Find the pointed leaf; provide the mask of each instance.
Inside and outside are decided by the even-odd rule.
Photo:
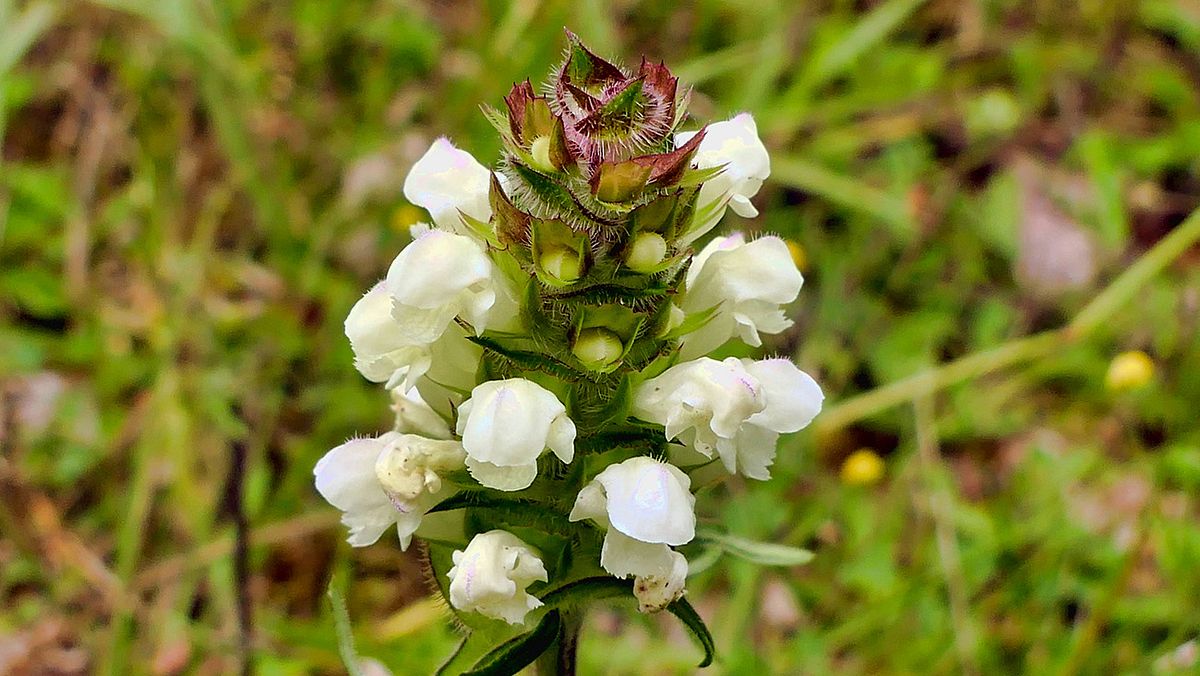
[[[489,202],[492,209],[495,235],[504,244],[514,244],[525,247],[529,242],[529,232],[530,216],[516,208],[505,193],[496,173],[492,173],[489,190]]]
[[[686,315],[683,321],[676,327],[662,336],[662,340],[672,340],[698,330],[712,320],[721,304],[718,304],[706,309]]]
[[[633,584],[631,580],[624,580],[609,576],[598,576],[580,579],[566,584],[543,594],[540,598],[546,606],[561,608],[576,606],[580,606],[592,601],[621,597],[633,598]]]
[[[596,55],[584,46],[578,36],[567,29],[568,47],[568,56],[562,70],[563,74],[573,81],[585,85],[601,84],[607,81],[621,80],[626,77],[620,68]]]
[[[555,610],[551,610],[542,619],[534,630],[516,637],[502,644],[479,660],[470,671],[464,672],[464,676],[512,676],[535,661],[541,654],[551,647],[560,634],[562,626],[560,614]]]
[[[719,547],[728,554],[762,565],[771,566],[797,566],[809,563],[814,555],[810,550],[779,544],[755,541],[709,529],[700,529],[697,534],[699,539],[709,542]]]

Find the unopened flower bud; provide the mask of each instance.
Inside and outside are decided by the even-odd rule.
[[[646,274],[653,272],[658,265],[665,259],[667,251],[667,244],[665,240],[660,234],[652,232],[643,232],[636,235],[626,251],[625,264],[633,271]]]
[[[1124,352],[1116,356],[1111,363],[1106,375],[1106,386],[1112,392],[1123,392],[1135,390],[1147,385],[1154,376],[1155,366],[1153,360],[1144,352],[1136,350]]]
[[[593,368],[602,368],[610,366],[620,360],[624,352],[624,347],[619,336],[610,330],[603,328],[590,328],[580,331],[572,347],[572,353],[587,366]]]
[[[578,280],[582,273],[582,260],[576,252],[563,248],[554,248],[542,254],[539,260],[541,267],[545,272],[561,282],[568,283]]]

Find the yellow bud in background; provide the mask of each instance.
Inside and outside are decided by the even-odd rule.
[[[572,347],[572,353],[584,364],[590,368],[597,369],[602,369],[616,363],[624,353],[624,347],[620,338],[616,333],[604,328],[590,328],[580,331]]]
[[[863,448],[856,451],[846,458],[841,467],[840,474],[842,481],[848,485],[859,486],[866,486],[878,482],[883,476],[885,469],[885,464],[883,459],[871,449]]]
[[[1116,356],[1111,363],[1106,375],[1106,386],[1110,392],[1126,392],[1141,388],[1148,384],[1154,376],[1155,370],[1155,364],[1151,357],[1142,351],[1135,350],[1121,353]]]
[[[807,256],[805,251],[799,243],[791,239],[787,239],[786,243],[788,250],[797,269],[803,272],[807,269]]]
[[[637,234],[629,246],[625,256],[626,265],[633,271],[641,273],[649,273],[665,259],[667,251],[667,245],[665,239],[659,234],[652,232],[643,232]]]

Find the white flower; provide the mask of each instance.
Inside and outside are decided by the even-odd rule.
[[[565,407],[554,394],[532,381],[517,378],[505,380],[484,382],[474,388],[469,399],[460,406],[457,427],[467,453],[467,467],[472,476],[484,486],[505,491],[521,490],[532,484],[537,472],[537,460],[548,447],[563,463],[570,463],[573,458],[576,427],[566,413]]]
[[[381,281],[370,289],[352,308],[345,321],[344,327],[355,357],[355,366],[365,378],[373,382],[387,382],[390,389],[403,382],[406,389],[411,387],[415,382],[432,364],[428,345],[414,343],[407,338],[392,314],[393,301]]]
[[[464,234],[470,232],[462,222],[459,211],[483,222],[488,222],[491,216],[491,208],[488,199],[491,172],[466,152],[457,148],[445,138],[439,138],[413,166],[404,183],[403,194],[408,201],[429,211],[436,225],[443,230]]]
[[[671,367],[661,374],[642,383],[635,392],[632,413],[637,418],[663,425],[667,439],[678,439],[708,457],[719,456],[727,469],[755,479],[769,479],[768,467],[773,463],[779,434],[796,431],[806,426],[820,412],[823,396],[816,382],[787,359],[750,360],[731,357],[720,362],[706,357]]]
[[[401,335],[397,339],[413,344],[430,344],[440,337],[456,316],[463,316],[480,334],[486,327],[489,312],[496,300],[496,272],[484,249],[471,238],[438,230],[431,230],[421,235],[398,254],[388,270],[385,287],[392,299],[392,314],[396,321],[391,330]]]
[[[697,214],[704,220],[694,224],[681,243],[686,244],[696,240],[711,229],[722,217],[727,206],[740,216],[751,219],[759,214],[750,200],[759,190],[770,173],[770,160],[766,149],[759,138],[755,121],[749,113],[742,113],[729,120],[708,125],[693,162],[701,169],[725,166],[723,171],[702,185],[696,204]],[[694,136],[696,132],[680,132],[674,137],[678,148]]]
[[[601,567],[616,577],[673,579],[678,566],[677,555],[669,546],[686,544],[695,537],[694,497],[690,492],[690,479],[684,472],[669,464],[649,457],[638,456],[607,467],[580,491],[569,517],[571,521],[590,519],[607,529],[601,552]]]
[[[465,549],[452,553],[453,566],[448,574],[450,580],[449,595],[451,605],[462,611],[474,611],[491,618],[503,620],[511,624],[523,624],[527,612],[544,604],[540,600],[524,591],[534,581],[548,581],[547,572],[537,552],[512,534],[502,530],[494,530],[474,536]]]
[[[763,237],[747,242],[740,232],[729,236],[716,238],[694,257],[686,277],[685,290],[679,302],[685,313],[695,313],[719,306],[715,314],[705,325],[684,338],[680,356],[688,359],[706,354],[736,336],[752,347],[761,345],[760,333],[776,334],[791,326],[793,322],[784,315],[781,306],[791,302],[798,296],[803,280],[784,241],[774,236]]]
[[[329,503],[343,511],[342,523],[350,529],[348,542],[356,548],[373,544],[392,524],[397,527],[402,549],[407,548],[425,513],[450,493],[442,484],[436,471],[461,467],[465,454],[457,442],[431,440],[389,431],[380,437],[354,439],[334,448],[318,461],[314,469],[316,489]]]
[[[420,435],[432,439],[446,440],[452,438],[452,430],[444,418],[432,409],[417,390],[405,391],[401,388],[395,388],[391,393],[393,402],[391,407],[396,416],[394,432]]]
[[[633,592],[639,603],[639,611],[645,613],[659,612],[684,594],[688,565],[686,559],[682,554],[672,551],[672,567],[670,573],[665,576],[660,575],[640,576],[635,577]]]

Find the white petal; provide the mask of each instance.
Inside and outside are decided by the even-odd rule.
[[[486,223],[491,215],[488,193],[490,184],[490,172],[468,153],[455,147],[446,138],[439,138],[413,166],[405,181],[403,190],[405,197],[412,203],[428,210],[439,229],[467,233],[458,213],[460,211]]]
[[[429,343],[440,337],[454,316],[465,314],[478,320],[494,302],[493,266],[485,251],[474,241],[464,236],[436,230],[424,234],[401,251],[390,266],[385,284],[393,302],[392,313],[401,334],[407,342]]]
[[[742,195],[736,194],[730,198],[729,207],[738,215],[745,218],[752,218],[757,217],[759,213],[757,209],[748,198]]]
[[[453,440],[436,440],[412,434],[400,434],[393,439],[378,456],[375,465],[376,478],[392,500],[412,501],[418,499],[422,494],[438,492],[442,487],[441,476],[464,466],[465,452],[460,442]]]
[[[344,323],[345,334],[349,339],[356,355],[378,355],[391,351],[404,344],[398,337],[395,328],[395,320],[391,317],[392,301],[382,281],[374,286],[353,306]]]
[[[600,563],[605,570],[616,577],[623,578],[630,576],[669,576],[673,563],[672,550],[665,544],[644,542],[627,536],[612,528],[605,536],[602,547]]]
[[[364,547],[374,544],[392,525],[397,523],[397,511],[390,505],[381,505],[375,509],[366,511],[344,512],[340,522],[348,528],[347,542],[353,547]]]
[[[315,484],[318,491],[330,504],[343,511],[342,521],[350,530],[348,541],[354,546],[364,546],[374,543],[396,520],[397,511],[375,477],[374,464],[390,435],[379,438],[368,438],[352,440],[333,449],[320,459],[314,468]]]
[[[548,435],[547,444],[551,451],[564,463],[569,464],[574,458],[574,443],[577,432],[576,425],[569,417],[564,414],[555,418],[550,427]]]
[[[391,391],[393,404],[391,409],[396,413],[395,431],[401,433],[411,433],[434,439],[451,439],[452,431],[444,418],[430,407],[416,390],[406,391],[402,389],[395,389]]]
[[[697,168],[705,169],[721,166],[723,171],[703,184],[697,200],[697,217],[702,217],[706,212],[710,215],[702,221],[692,223],[681,243],[686,245],[704,235],[720,220],[727,205],[742,217],[754,217],[758,212],[749,201],[758,191],[770,172],[769,154],[758,137],[755,122],[749,114],[743,113],[729,120],[708,125],[694,159]],[[680,146],[693,136],[693,131],[676,134],[676,146]],[[709,205],[720,205],[714,210],[708,210]]]
[[[553,422],[561,416],[565,417],[565,408],[551,392],[529,380],[515,378],[506,380],[485,382],[473,388],[471,397],[460,409],[458,428],[469,456],[475,460],[503,466],[530,465],[547,449]],[[571,430],[564,422],[556,433],[555,443],[559,446],[558,452],[570,456],[565,446],[568,435],[573,442]]]
[[[732,438],[741,424],[748,418],[761,410],[765,404],[758,384],[737,359],[730,358],[720,362],[709,358],[702,358],[672,366],[657,377],[647,380],[635,390],[632,412],[635,417],[667,426],[667,438],[677,437],[687,426],[694,426],[701,438],[708,437],[702,428],[708,428],[719,437]]]
[[[736,470],[732,469],[730,471],[738,471],[748,478],[759,480],[766,480],[770,478],[769,468],[774,462],[776,456],[779,433],[751,424],[747,424],[739,434],[736,440],[736,449],[730,452],[736,456]]]
[[[314,469],[315,483],[318,492],[332,505],[343,511],[368,511],[383,505],[390,505],[390,501],[376,479],[374,468],[376,460],[386,445],[395,436],[390,433],[379,438],[363,438],[351,440],[329,451],[317,463]]]
[[[803,283],[803,277],[796,267],[786,243],[777,237],[763,237],[747,243],[740,234],[715,239],[694,258],[687,275],[685,289],[678,303],[687,313],[697,313],[718,306],[716,314],[708,323],[684,339],[682,354],[686,358],[708,353],[736,334],[746,343],[756,346],[761,343],[759,334],[780,332],[792,324],[782,313],[781,306],[796,300]]]
[[[482,485],[493,489],[505,491],[518,491],[529,487],[537,476],[537,465],[536,461],[525,465],[501,466],[486,462],[468,458],[466,464],[468,470],[472,477]]]
[[[593,481],[584,486],[579,493],[569,515],[569,520],[573,522],[590,519],[597,521],[603,528],[609,528],[607,513],[607,499],[603,487],[599,484]]]
[[[695,534],[694,496],[690,492],[690,479],[680,470],[666,463],[647,457],[636,457],[607,467],[594,479],[604,487],[607,498],[607,511],[612,528],[643,542],[680,545],[691,541]]]
[[[755,361],[746,359],[742,361],[748,371],[762,383],[766,405],[761,412],[750,418],[748,422],[778,432],[794,432],[807,426],[821,410],[824,396],[818,384],[788,359],[771,359]]]

